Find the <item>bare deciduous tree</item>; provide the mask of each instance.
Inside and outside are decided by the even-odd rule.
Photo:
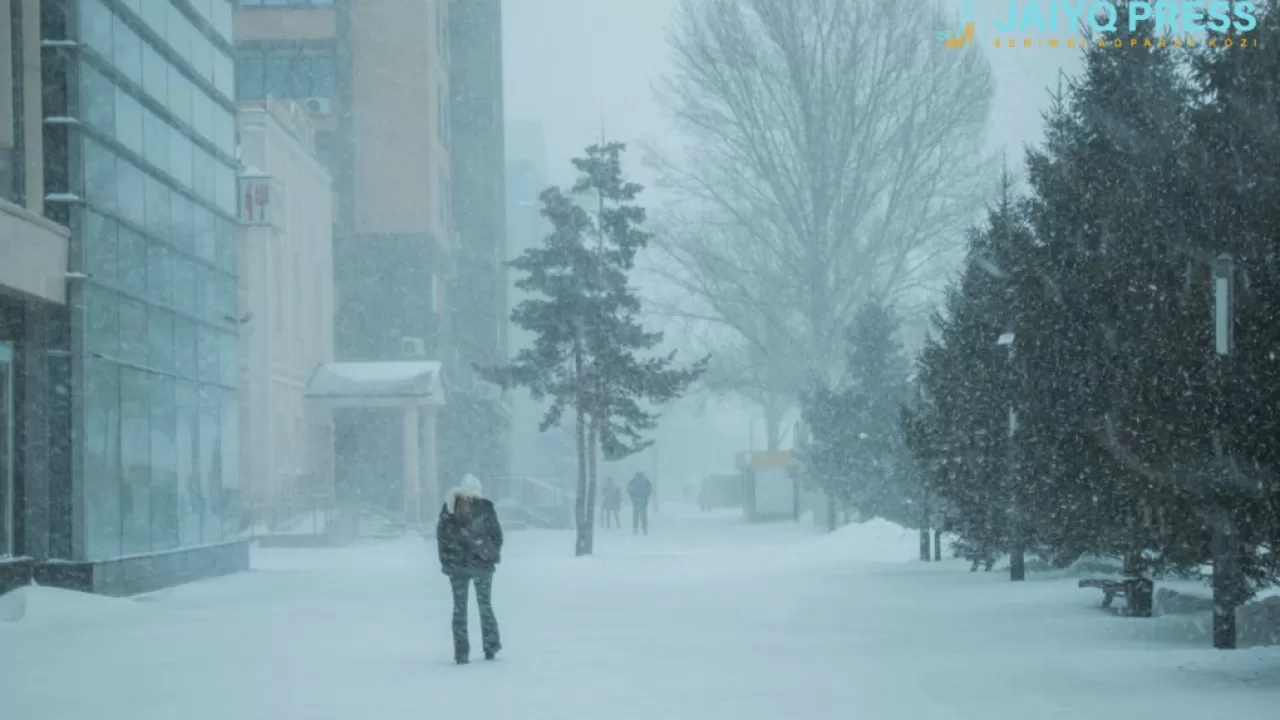
[[[741,338],[734,351],[748,362],[741,387],[794,399],[818,382],[830,385],[840,368],[845,327],[859,305],[870,298],[897,305],[919,302],[941,256],[958,246],[959,230],[981,207],[984,133],[994,86],[990,69],[980,48],[947,49],[936,38],[939,31],[952,30],[937,3],[894,0],[681,0],[669,39],[676,67],[663,86],[660,98],[686,140],[680,159],[657,159],[664,183],[685,199],[667,213],[658,241],[670,260],[657,270],[680,289],[679,312],[689,318],[723,324]]]

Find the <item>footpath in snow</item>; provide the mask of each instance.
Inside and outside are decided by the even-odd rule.
[[[55,720],[368,720],[415,718],[554,720],[826,720],[1024,720],[1028,718],[1262,719],[1275,717],[1280,704],[1280,647],[1210,650],[1207,631],[1183,619],[1119,619],[1097,609],[1098,592],[1077,589],[1073,577],[1012,584],[998,573],[969,573],[963,562],[918,563],[915,535],[878,521],[827,535],[793,523],[747,526],[737,515],[662,508],[648,537],[633,537],[629,529],[601,531],[593,557],[574,559],[570,532],[512,531],[494,589],[505,649],[497,662],[453,666],[449,636],[449,591],[430,544],[417,537],[333,550],[256,550],[253,572],[181,587],[134,599],[109,599],[34,587],[0,598],[0,702],[5,718]],[[473,606],[473,647],[480,645]]]

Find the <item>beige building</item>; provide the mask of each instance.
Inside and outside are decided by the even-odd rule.
[[[305,108],[296,102],[270,99],[260,103],[241,102],[237,118],[241,152],[239,261],[240,463],[243,503],[253,516],[256,529],[282,530],[278,523],[318,509],[332,497],[333,477],[332,415],[322,408],[309,408],[305,400],[307,385],[320,366],[333,360],[333,203],[329,175],[315,157],[314,127]]]

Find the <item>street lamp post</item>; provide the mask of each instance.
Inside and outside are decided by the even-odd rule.
[[[1216,258],[1213,266],[1214,288],[1214,334],[1215,356],[1213,379],[1216,411],[1214,416],[1213,444],[1216,457],[1212,481],[1215,486],[1215,514],[1212,539],[1213,569],[1212,581],[1214,608],[1213,633],[1214,648],[1233,649],[1237,644],[1236,609],[1241,599],[1241,579],[1237,563],[1238,555],[1236,527],[1228,504],[1231,498],[1228,488],[1229,461],[1222,429],[1224,425],[1226,366],[1234,346],[1234,257],[1224,252]]]
[[[1017,453],[1016,436],[1018,419],[1013,392],[1011,389],[1008,410],[1007,462],[1010,494],[1010,581],[1025,581],[1025,552],[1022,528],[1022,512],[1016,462]],[[1007,347],[1010,371],[1015,371],[1015,333],[1007,332],[1000,335],[996,342],[998,346]]]

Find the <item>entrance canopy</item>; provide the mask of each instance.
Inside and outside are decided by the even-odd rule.
[[[335,406],[355,406],[364,407],[416,405],[423,406],[443,406],[445,402],[441,363],[432,361],[394,361],[390,362],[335,362],[319,366],[309,382],[306,394],[306,398]]]

